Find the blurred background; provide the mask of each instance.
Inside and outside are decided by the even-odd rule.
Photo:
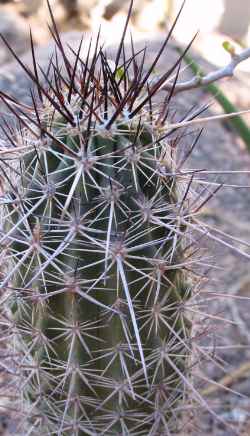
[[[250,45],[250,0],[187,0],[174,35],[177,41],[187,43],[198,29],[199,35],[195,43],[198,50],[207,56],[208,60],[218,65],[224,65],[227,55],[221,46],[222,39],[231,38],[240,45]],[[86,32],[96,30],[102,23],[102,31],[108,41],[113,43],[118,36],[116,31],[120,29],[128,8],[129,0],[50,0],[54,15],[60,30],[64,32],[73,31],[81,31]],[[0,32],[8,38],[19,54],[28,50],[29,26],[33,28],[35,44],[45,44],[51,36],[45,23],[49,21],[48,10],[45,0],[0,0]],[[132,20],[133,30],[137,32],[137,37],[166,30],[170,25],[182,4],[182,0],[135,0]],[[9,61],[9,54],[2,44],[0,50],[0,65]],[[245,65],[240,68],[250,69],[249,65]]]

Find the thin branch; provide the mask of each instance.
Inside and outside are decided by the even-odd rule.
[[[202,77],[202,76],[197,75],[191,79],[180,83],[176,83],[174,91],[174,94],[208,85],[221,79],[224,78],[233,76],[235,68],[242,62],[250,58],[250,47],[237,54],[231,55],[231,62],[227,65]],[[168,82],[163,85],[161,89],[165,91],[171,91],[173,84],[172,82]]]

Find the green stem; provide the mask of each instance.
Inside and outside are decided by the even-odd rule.
[[[225,113],[230,113],[238,111],[238,109],[226,96],[216,84],[212,83],[204,86],[204,88],[214,96],[223,109]],[[242,139],[250,152],[250,130],[246,123],[240,115],[238,115],[228,120],[224,120],[229,126],[234,128],[234,129]],[[190,55],[185,55],[184,60],[195,74],[198,75],[204,76],[205,74],[200,67],[194,60]],[[179,47],[175,47],[178,52],[181,52],[181,49]]]

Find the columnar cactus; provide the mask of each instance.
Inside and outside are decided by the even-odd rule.
[[[52,33],[64,63],[64,73],[56,55],[50,62],[49,70],[40,78],[32,44],[34,64],[33,71],[23,66],[37,88],[31,91],[32,106],[28,107],[1,93],[2,98],[18,120],[16,129],[2,125],[9,148],[1,161],[1,170],[5,180],[5,192],[2,198],[2,221],[1,244],[5,262],[2,272],[2,325],[8,337],[11,376],[10,389],[21,412],[24,434],[53,435],[166,435],[176,431],[186,392],[193,388],[189,380],[191,342],[191,321],[186,314],[185,306],[193,291],[188,271],[195,261],[196,243],[188,224],[195,209],[190,198],[191,175],[181,173],[182,159],[177,159],[177,145],[179,137],[168,121],[169,107],[174,88],[160,105],[153,99],[164,82],[179,68],[183,55],[163,75],[151,82],[151,74],[169,39],[169,34],[148,70],[144,72],[145,50],[136,54],[132,41],[130,56],[123,45],[128,19],[115,57],[112,62],[97,40],[91,61],[89,52],[85,60],[80,57],[81,43],[78,52],[71,52],[71,62],[65,51],[54,22]]]

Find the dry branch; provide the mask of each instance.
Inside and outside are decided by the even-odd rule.
[[[250,47],[237,54],[231,55],[231,62],[226,66],[211,72],[204,76],[197,75],[191,79],[183,82],[176,83],[174,91],[174,94],[208,85],[217,81],[223,78],[230,77],[234,75],[235,68],[242,62],[246,60],[250,57]],[[162,86],[162,90],[168,91],[172,90],[173,86],[173,81],[167,82]]]

